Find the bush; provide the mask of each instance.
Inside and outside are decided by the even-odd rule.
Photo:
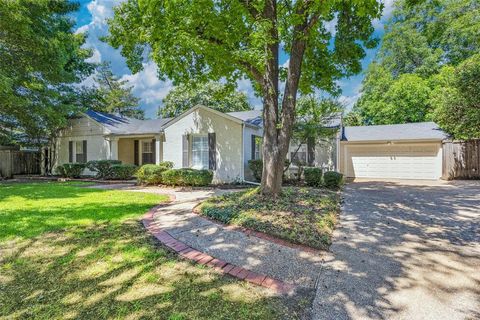
[[[326,172],[325,172],[323,177],[324,183],[327,188],[331,188],[334,189],[339,188],[343,180],[343,174],[333,171],[328,171]]]
[[[322,170],[321,168],[313,167],[305,167],[304,170],[305,183],[309,186],[313,187],[317,187],[321,186],[322,182]]]
[[[61,175],[62,177],[67,178],[79,178],[83,172],[86,167],[87,166],[83,163],[66,163],[62,165],[61,165],[56,168],[57,173]]]
[[[137,181],[141,184],[158,184],[162,183],[162,173],[167,170],[169,170],[169,167],[161,165],[149,164],[148,164],[141,166],[138,170],[136,175],[137,177]]]
[[[252,160],[249,160],[248,162],[248,166],[250,170],[251,170],[254,177],[257,181],[261,181],[263,168],[263,160],[261,159],[256,159]]]
[[[132,177],[136,172],[138,168],[137,166],[130,164],[116,164],[111,166],[107,178],[111,179],[122,180],[127,180],[132,178]]]
[[[162,173],[162,182],[167,185],[178,186],[206,186],[212,183],[213,175],[213,171],[207,170],[199,170],[187,168],[181,169],[171,169],[167,170]]]
[[[87,162],[86,167],[91,171],[96,172],[96,178],[100,179],[104,179],[109,177],[110,175],[110,170],[113,165],[120,165],[122,162],[119,160],[93,160]]]
[[[164,167],[168,169],[172,169],[174,165],[174,163],[170,161],[163,161],[159,163],[159,167],[160,166]]]

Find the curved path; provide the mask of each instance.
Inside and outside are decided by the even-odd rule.
[[[281,293],[291,292],[295,287],[310,288],[315,288],[317,278],[320,273],[321,266],[328,253],[317,251],[309,252],[300,248],[287,246],[213,222],[192,212],[194,207],[200,202],[214,195],[235,191],[236,190],[206,190],[180,191],[172,189],[156,188],[145,188],[114,185],[116,186],[104,186],[104,188],[126,189],[133,191],[168,194],[176,198],[171,204],[156,207],[147,213],[144,219],[144,223],[149,230],[153,234],[163,243],[178,252],[183,256],[201,263],[215,267],[215,262],[220,261],[233,266],[231,271],[228,266],[216,267],[222,271],[238,278],[249,280],[255,284],[261,277],[264,286],[269,287],[274,286],[279,287]],[[195,256],[187,249],[191,249],[205,254],[203,257],[199,255]],[[259,276],[253,281],[253,275]]]

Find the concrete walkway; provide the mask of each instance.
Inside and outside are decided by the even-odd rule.
[[[314,319],[480,319],[480,181],[444,183],[401,181],[395,182],[357,182],[348,185],[344,191],[345,201],[339,225],[334,234],[331,259],[326,262],[320,274],[318,290],[314,303]]]
[[[279,280],[292,285],[314,289],[323,261],[327,255],[319,252],[309,252],[279,244],[219,225],[192,212],[193,208],[200,202],[214,195],[235,191],[217,189],[205,191],[196,190],[190,191],[180,191],[172,189],[153,187],[142,188],[129,185],[107,185],[103,186],[94,186],[109,189],[120,189],[141,192],[148,192],[174,195],[176,200],[170,205],[159,208],[154,216],[156,226],[167,232],[176,239],[197,250],[232,264]]]

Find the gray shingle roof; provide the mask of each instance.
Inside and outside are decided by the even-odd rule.
[[[239,119],[249,124],[257,126],[262,126],[263,123],[262,118],[262,110],[251,110],[249,111],[232,112],[226,113],[229,115]]]
[[[163,125],[172,119],[170,118],[157,119],[149,120],[141,120],[125,117],[115,115],[91,110],[87,110],[86,114],[93,119],[103,125],[113,134],[144,134],[159,133],[161,130]]]
[[[399,124],[391,125],[359,126],[348,126],[344,128],[342,140],[354,142],[363,141],[380,141],[403,140],[442,140],[448,138],[448,135],[438,127],[438,125],[433,122],[422,122],[420,123]]]

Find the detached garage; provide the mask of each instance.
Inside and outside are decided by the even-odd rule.
[[[430,122],[408,124],[350,127],[344,127],[340,144],[340,169],[346,177],[353,178],[405,179],[427,179],[436,180],[442,177],[442,141],[448,137],[435,123]]]

